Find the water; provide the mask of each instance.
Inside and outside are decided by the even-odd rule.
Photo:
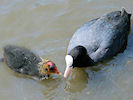
[[[66,53],[66,49],[69,41],[74,32],[83,24],[89,20],[101,16],[106,13],[116,10],[120,10],[121,7],[125,7],[127,11],[133,14],[133,0],[81,0],[49,0],[0,0],[0,54],[2,57],[2,47],[7,44],[14,44],[27,47],[31,49],[38,54],[43,58],[48,58],[54,61],[62,73],[65,69],[65,64],[64,57]],[[93,68],[75,68],[69,78],[66,80],[62,77],[57,77],[42,81],[36,80],[19,75],[10,70],[4,63],[0,63],[0,100],[133,100],[133,46],[132,42],[133,38],[133,29],[129,37],[129,39],[127,47],[124,53],[119,54],[108,61],[103,63],[99,64]]]

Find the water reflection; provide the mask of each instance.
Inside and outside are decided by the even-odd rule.
[[[42,94],[47,98],[50,99],[54,99],[55,97],[56,94],[57,96],[57,91],[59,91],[55,89],[59,89],[58,88],[62,82],[63,78],[62,80],[62,77],[57,77],[59,78],[53,79],[51,76],[50,78],[39,82],[40,84],[44,86],[45,89],[42,90]]]
[[[87,71],[86,73],[85,68],[74,68],[71,75],[70,75],[68,80],[66,80],[65,92],[66,91],[67,91],[71,93],[82,92],[82,90],[84,90],[87,86],[89,77]]]
[[[128,38],[128,44],[127,48],[128,48],[132,47],[133,37],[133,21],[132,19],[131,27],[131,31]]]

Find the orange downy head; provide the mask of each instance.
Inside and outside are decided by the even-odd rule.
[[[38,63],[41,65],[39,71],[40,74],[43,75],[47,75],[56,74],[61,75],[61,72],[58,71],[57,67],[52,61],[48,60],[46,60],[42,59],[42,62]]]

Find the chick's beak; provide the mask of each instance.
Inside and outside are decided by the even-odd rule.
[[[55,65],[54,70],[54,72],[59,75],[61,75],[61,71],[60,73],[56,66]]]
[[[58,70],[56,65],[51,61],[48,63],[49,67],[49,72],[52,74],[56,74],[61,75],[61,71],[60,73],[59,70]]]

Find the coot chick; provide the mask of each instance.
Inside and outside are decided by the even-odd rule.
[[[101,62],[117,54],[125,49],[127,42],[129,32],[130,28],[130,20],[131,14],[128,14],[123,7],[122,11],[116,11],[106,14],[99,18],[89,21],[78,29],[74,34],[71,39],[67,50],[67,54],[65,58],[66,62],[66,69],[64,75],[65,79],[68,76],[72,68],[77,67],[83,67],[87,66],[94,65],[99,62]]]
[[[27,75],[39,77],[40,79],[44,79],[49,77],[52,74],[59,74],[60,76],[61,72],[59,72],[56,66],[52,61],[40,58],[40,57],[32,52],[28,49],[22,47],[10,45],[8,45],[4,47],[4,61],[10,68],[16,72]]]

